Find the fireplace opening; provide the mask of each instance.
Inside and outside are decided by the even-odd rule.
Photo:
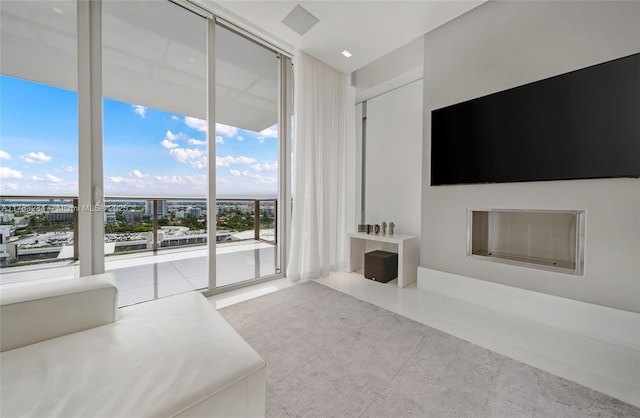
[[[544,210],[531,210],[475,209],[469,211],[468,228],[468,256],[488,261],[493,261],[578,275],[583,275],[584,233],[584,211]]]

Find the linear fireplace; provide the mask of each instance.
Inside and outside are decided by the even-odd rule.
[[[468,220],[468,257],[560,272],[577,275],[583,275],[584,261],[584,211],[554,210],[474,209],[469,211]]]

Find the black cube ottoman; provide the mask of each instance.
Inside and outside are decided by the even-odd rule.
[[[385,283],[397,277],[398,273],[398,254],[385,251],[378,250],[370,252],[364,254],[365,259],[364,262],[364,277],[366,278]]]

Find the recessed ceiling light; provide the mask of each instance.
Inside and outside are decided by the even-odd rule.
[[[343,50],[342,53],[342,55],[348,58],[352,56],[352,52],[351,54],[348,50]]]
[[[63,12],[60,8],[54,7],[52,7],[52,9],[55,13],[62,14],[63,14]]]

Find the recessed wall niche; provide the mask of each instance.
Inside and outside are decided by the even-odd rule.
[[[584,211],[544,210],[531,210],[476,209],[469,210],[468,223],[468,257],[553,271],[583,276],[584,254]]]

